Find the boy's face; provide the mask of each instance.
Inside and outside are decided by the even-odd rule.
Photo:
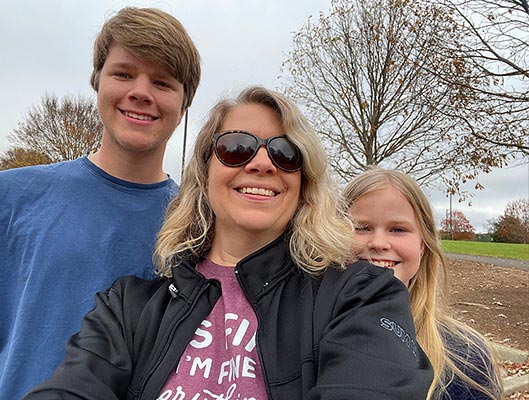
[[[122,46],[114,42],[110,47],[107,59],[101,71],[97,98],[99,112],[104,126],[103,135],[103,145],[110,149],[114,154],[121,152],[134,153],[140,155],[150,154],[163,157],[166,143],[180,122],[184,112],[182,109],[184,90],[182,83],[175,79],[166,68],[150,61],[142,60]]]

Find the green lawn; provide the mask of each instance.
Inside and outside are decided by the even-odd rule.
[[[504,258],[523,260],[529,260],[529,244],[523,244],[500,243],[486,242],[459,241],[449,240],[441,240],[442,247],[445,252],[452,253],[476,255]]]

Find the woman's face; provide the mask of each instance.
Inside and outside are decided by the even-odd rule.
[[[391,184],[382,189],[363,195],[355,200],[349,211],[355,225],[354,238],[356,243],[364,245],[362,249],[355,252],[360,259],[365,259],[374,264],[381,267],[393,269],[395,276],[408,286],[411,279],[418,271],[424,250],[424,245],[418,222],[413,209],[405,196]]]
[[[226,235],[234,240],[238,238],[247,240],[249,235],[258,242],[270,242],[282,234],[295,214],[299,202],[301,186],[301,171],[286,172],[276,167],[269,158],[266,148],[261,147],[255,157],[241,167],[230,167],[223,165],[214,154],[210,163],[208,177],[208,195],[211,206],[216,218],[215,227],[216,235]],[[233,130],[242,130],[264,139],[284,133],[279,117],[271,108],[258,104],[244,104],[234,108],[226,115],[220,131]]]

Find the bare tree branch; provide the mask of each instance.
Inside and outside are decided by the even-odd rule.
[[[321,136],[328,151],[329,162],[339,179],[347,182],[367,165],[378,164],[411,173],[422,184],[443,183],[453,193],[460,192],[460,183],[477,178],[479,174],[505,165],[517,156],[527,157],[529,142],[527,111],[529,107],[527,91],[509,87],[514,76],[524,76],[525,64],[516,65],[517,58],[508,59],[509,46],[515,43],[517,50],[522,49],[527,40],[504,19],[494,33],[497,39],[500,31],[516,39],[497,40],[501,47],[488,46],[491,33],[481,27],[493,25],[498,19],[490,14],[480,16],[484,24],[477,30],[479,34],[474,41],[469,39],[471,29],[462,27],[466,23],[475,21],[454,2],[468,4],[483,1],[493,10],[494,2],[486,0],[447,0],[440,2],[425,0],[408,1],[396,0],[333,0],[328,15],[321,13],[317,19],[311,18],[293,37],[292,49],[282,66],[282,89],[302,107]],[[509,61],[502,70],[496,66],[502,63],[501,57]],[[519,0],[508,1],[518,5]],[[516,70],[511,64],[520,66]]]
[[[0,170],[4,170],[35,165],[46,164],[51,163],[51,161],[47,156],[32,150],[29,150],[15,147],[6,151],[4,154],[0,155]]]
[[[491,149],[480,150],[482,157],[476,154],[479,144],[474,139],[472,151],[468,151],[469,146],[466,140],[456,134],[460,129],[454,118],[455,110],[464,109],[473,99],[468,88],[479,82],[482,89],[488,87],[480,79],[481,72],[469,64],[455,62],[446,52],[445,42],[457,42],[461,40],[461,34],[446,8],[439,7],[420,1],[414,2],[390,0],[369,1],[365,0],[333,0],[329,15],[321,14],[315,22],[312,18],[294,35],[292,50],[283,64],[282,73],[283,90],[301,105],[320,134],[328,150],[330,164],[340,179],[346,181],[350,179],[367,165],[378,164],[400,169],[412,174],[422,183],[443,182],[457,187],[456,181],[475,178],[479,172],[505,163],[505,155],[496,158],[485,156]]]
[[[66,96],[61,100],[53,95],[45,94],[40,104],[32,107],[23,121],[19,122],[18,126],[8,137],[14,146],[33,151],[46,156],[53,162],[65,160],[71,160],[91,153],[98,149],[101,140],[102,126],[95,103],[91,98]]]

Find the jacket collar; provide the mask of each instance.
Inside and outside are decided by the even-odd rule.
[[[237,264],[235,268],[241,284],[251,298],[255,300],[262,294],[279,282],[288,274],[295,273],[297,269],[292,261],[288,247],[288,241],[289,237],[285,235],[281,235],[277,239],[241,260]]]
[[[205,281],[205,279],[203,275],[196,271],[196,262],[186,260],[172,265],[172,278],[170,278],[171,284],[169,288],[173,297],[179,296],[183,296],[188,299],[192,299],[196,295],[197,291],[201,289],[202,285]]]
[[[288,247],[288,242],[289,236],[282,235],[267,245],[239,261],[235,267],[235,273],[239,276],[239,281],[248,296],[254,301],[288,274],[296,273],[297,269],[291,259]],[[172,265],[172,285],[176,288],[179,293],[191,298],[204,281],[204,276],[196,271],[196,262],[192,261],[185,261]]]

